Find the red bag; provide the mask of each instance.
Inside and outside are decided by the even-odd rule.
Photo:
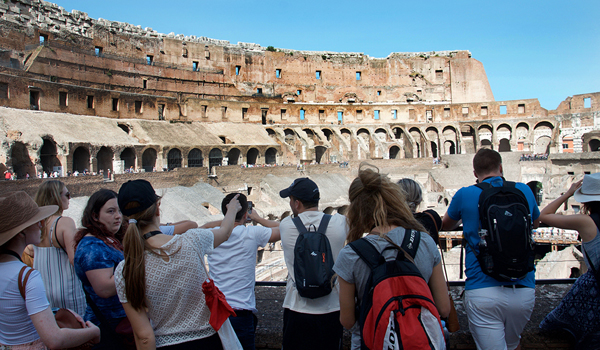
[[[227,302],[223,293],[214,285],[214,280],[208,279],[202,283],[202,289],[205,296],[206,304],[210,311],[210,318],[209,322],[215,331],[218,331],[226,320],[231,316],[236,316],[235,312]]]

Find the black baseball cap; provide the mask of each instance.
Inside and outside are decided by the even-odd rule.
[[[319,201],[320,197],[319,189],[316,183],[308,178],[298,178],[287,188],[279,192],[282,198],[286,198],[292,196],[300,200],[307,202],[315,202]]]
[[[158,198],[150,182],[141,179],[139,180],[130,180],[123,184],[120,189],[118,195],[118,205],[123,215],[128,216],[144,211],[157,202]],[[127,205],[132,202],[136,202],[140,205],[135,207],[126,209]]]

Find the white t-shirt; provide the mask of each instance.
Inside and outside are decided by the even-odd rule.
[[[314,314],[324,314],[334,312],[339,310],[339,287],[337,281],[334,288],[330,294],[317,299],[304,298],[300,296],[296,288],[294,279],[294,248],[299,234],[297,229],[293,222],[291,217],[286,217],[280,224],[281,241],[283,249],[285,262],[288,270],[288,276],[286,290],[286,295],[283,303],[283,307],[299,313]],[[329,240],[333,256],[335,262],[340,251],[344,245],[347,236],[348,228],[345,216],[338,214],[332,215],[325,234]],[[317,229],[324,214],[322,212],[314,211],[306,211],[298,215],[306,227],[314,225]]]
[[[224,242],[216,248],[208,255],[209,273],[215,284],[224,294],[229,305],[234,309],[249,310],[256,312],[255,293],[255,274],[257,251],[258,247],[263,247],[268,243],[273,229],[261,226],[250,226],[238,225],[233,230],[228,240]]]
[[[33,270],[28,279],[25,289],[26,302],[21,295],[18,286],[18,276],[21,269],[25,265],[21,262],[17,261],[11,261],[0,263],[0,298],[0,324],[0,343],[6,345],[17,345],[32,342],[40,338],[31,320],[30,316],[46,310],[50,305],[46,297],[46,293],[42,279],[38,271]],[[23,277],[31,269],[27,269],[23,275]]]

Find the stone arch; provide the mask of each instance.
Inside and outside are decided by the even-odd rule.
[[[492,141],[493,137],[493,129],[490,125],[486,124],[484,124],[479,126],[478,130],[478,134],[480,142],[480,147],[482,148],[486,148],[493,149]]]
[[[425,147],[425,140],[422,136],[421,130],[416,127],[414,127],[408,130],[415,142],[416,150],[415,155],[414,153],[412,157],[419,158],[425,157],[425,151],[424,153]]]
[[[600,151],[600,140],[596,139],[591,139],[588,144],[590,153],[591,152],[596,152]]]
[[[296,138],[296,136],[295,131],[289,128],[285,128],[287,129],[284,129],[284,134],[285,142],[289,144],[295,143],[294,142]]]
[[[131,167],[136,168],[136,155],[135,150],[131,147],[127,147],[121,152],[120,157],[120,158],[123,162],[123,166],[124,166],[123,170],[130,169]]]
[[[328,141],[332,141],[332,137],[333,133],[332,130],[325,128],[323,128],[322,131],[327,140]]]
[[[435,158],[439,157],[438,156],[438,150],[437,143],[433,141],[430,141],[432,153],[432,157]]]
[[[445,154],[454,154],[458,153],[457,144],[458,146],[458,135],[455,127],[450,125],[444,127],[442,133],[443,131],[443,136],[445,141],[444,144],[444,150]]]
[[[229,150],[227,155],[228,159],[228,165],[238,165],[241,153],[241,151],[240,150],[236,148],[233,148]]]
[[[314,138],[315,134],[313,130],[309,128],[303,128],[305,129],[301,129],[306,133],[307,137],[312,138],[310,139]]]
[[[193,167],[202,167],[203,165],[203,155],[201,150],[197,148],[193,148],[188,154],[188,167],[192,168]]]
[[[529,125],[525,122],[520,122],[519,124],[518,122],[516,129],[515,128],[517,143],[517,150],[520,151],[529,151],[529,148],[530,142],[528,141],[530,136],[529,135],[530,129]]]
[[[271,147],[272,148],[268,148],[265,153],[265,163],[271,165],[276,165],[277,155],[277,151],[275,148]]]
[[[379,128],[375,130],[375,134],[376,136],[380,141],[385,142],[389,141],[389,139],[387,131],[383,128]]]
[[[89,148],[81,146],[78,146],[73,153],[73,172],[77,171],[82,173],[86,170],[89,170],[90,164],[90,155]]]
[[[167,157],[167,166],[169,171],[178,168],[182,167],[182,155],[181,151],[177,148],[173,148],[168,152]]]
[[[259,153],[258,149],[254,148],[250,148],[248,151],[246,157],[248,166],[249,165],[253,164],[252,165],[256,164],[259,154]]]
[[[320,164],[321,164],[325,161],[323,158],[323,157],[327,151],[327,148],[323,146],[316,146],[315,149],[315,161]]]
[[[397,159],[400,153],[400,149],[399,147],[394,145],[395,146],[390,147],[389,152],[389,159]]]
[[[554,126],[553,124],[547,121],[541,121],[535,125],[534,130],[534,148],[535,146],[534,153],[539,154],[549,154],[550,148],[552,144],[552,137]]]
[[[349,139],[351,138],[352,134],[350,130],[346,128],[339,129],[341,134],[344,138]]]
[[[55,142],[51,139],[47,138],[43,138],[43,143],[40,149],[40,160],[42,167],[43,171],[50,175],[54,171],[55,167],[61,167],[62,165],[59,160],[57,156],[58,154]],[[59,171],[60,175],[62,175],[62,171]]]
[[[400,127],[396,127],[392,128],[392,131],[395,139],[399,140],[403,138],[403,134],[405,134],[405,131]]]
[[[157,151],[153,148],[147,148],[142,154],[142,168],[143,168],[145,172],[151,172],[155,170],[156,166],[157,155]]]
[[[498,151],[501,152],[510,152],[511,150],[511,146],[510,141],[512,138],[512,128],[507,124],[503,123],[498,126],[496,130],[497,136],[499,140]]]
[[[113,172],[113,167],[114,153],[111,147],[102,146],[97,153],[96,157],[97,161],[97,169],[99,174],[101,170],[106,178],[108,176],[108,171]]]
[[[217,148],[213,148],[209,153],[209,166],[211,169],[215,166],[221,166],[223,158],[221,150]]]
[[[31,178],[35,178],[36,172],[35,167],[30,158],[28,149],[27,149],[26,145],[21,142],[14,142],[11,149],[11,156],[12,170],[16,175],[18,179],[22,179],[26,178],[26,174],[29,173]]]
[[[361,129],[358,129],[356,134],[357,136],[357,137],[362,135],[363,137],[370,138],[370,133],[368,129],[364,128],[359,128]]]
[[[272,137],[276,137],[276,134],[274,130],[270,128],[266,128],[266,129],[268,136]]]

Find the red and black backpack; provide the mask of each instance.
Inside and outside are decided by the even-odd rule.
[[[394,249],[399,250],[394,260],[386,261],[382,254],[365,237],[349,244],[357,254],[369,267],[371,271],[360,306],[360,313],[359,322],[361,333],[361,349],[379,350],[410,349],[445,349],[445,342],[439,314],[435,305],[428,285],[415,264],[414,260],[420,241],[420,232],[413,230],[407,230],[400,248],[386,236],[385,238],[390,244],[383,250]]]

